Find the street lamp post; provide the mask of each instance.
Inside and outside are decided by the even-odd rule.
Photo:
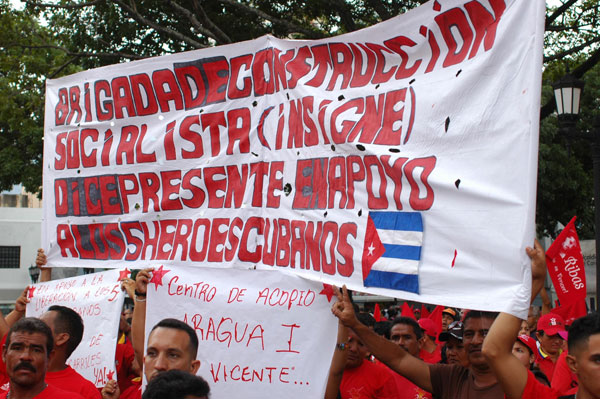
[[[36,266],[35,265],[31,265],[28,269],[31,280],[33,284],[37,283],[40,273],[40,269]]]
[[[593,166],[594,188],[595,228],[596,268],[596,310],[600,309],[600,197],[600,136],[600,117],[596,118],[594,124],[593,135],[582,135],[577,133],[575,129],[575,125],[579,117],[580,103],[581,96],[584,86],[584,82],[567,73],[559,82],[553,85],[554,93],[556,102],[559,126],[560,130],[567,136],[567,149],[570,156],[570,137],[584,138],[591,141]]]

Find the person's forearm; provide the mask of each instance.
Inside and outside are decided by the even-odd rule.
[[[326,387],[325,399],[337,399],[339,393],[339,389],[342,379],[347,357],[347,348],[344,347],[348,340],[348,333],[347,328],[340,323],[338,324],[337,344],[333,354]]]
[[[13,309],[6,317],[6,323],[8,324],[9,328],[13,325],[24,316],[25,312],[21,312],[14,310]]]
[[[135,304],[132,317],[131,338],[134,351],[138,364],[143,365],[144,350],[145,328],[146,302],[144,297],[142,302],[135,298]]]
[[[400,361],[408,354],[403,348],[379,335],[362,323],[358,323],[351,327],[352,329],[368,348],[372,355],[373,355],[379,360],[391,367],[391,363]]]

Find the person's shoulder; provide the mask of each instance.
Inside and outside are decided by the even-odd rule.
[[[121,393],[120,399],[141,399],[141,379],[138,381],[132,380],[134,381],[134,385],[132,385],[125,390],[125,391]]]
[[[528,376],[526,385],[522,395],[522,399],[555,399],[559,398],[559,394],[555,390],[548,386],[540,382],[530,370],[528,370]]]
[[[50,384],[48,384],[46,388],[37,396],[36,395],[35,399],[54,399],[58,398],[65,399],[86,399],[80,394],[75,392],[67,391]],[[2,398],[0,395],[0,399]]]

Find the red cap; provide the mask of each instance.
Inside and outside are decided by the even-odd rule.
[[[424,331],[426,335],[432,336],[437,339],[439,333],[439,329],[434,321],[428,318],[422,318],[418,320],[419,327],[420,326]]]
[[[531,354],[536,354],[537,352],[537,348],[536,341],[531,337],[527,335],[524,334],[517,337],[517,339],[522,343],[528,347],[531,352]]]
[[[566,335],[565,324],[564,319],[560,315],[553,313],[548,313],[541,316],[537,323],[537,330],[542,331],[547,335],[552,336],[558,334],[562,336]]]

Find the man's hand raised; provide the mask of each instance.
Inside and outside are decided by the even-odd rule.
[[[333,304],[332,308],[332,312],[340,321],[343,325],[347,327],[352,328],[358,324],[359,322],[355,314],[352,302],[351,302],[346,286],[344,285],[341,290],[334,286],[333,288],[336,293],[337,297],[337,302]]]

